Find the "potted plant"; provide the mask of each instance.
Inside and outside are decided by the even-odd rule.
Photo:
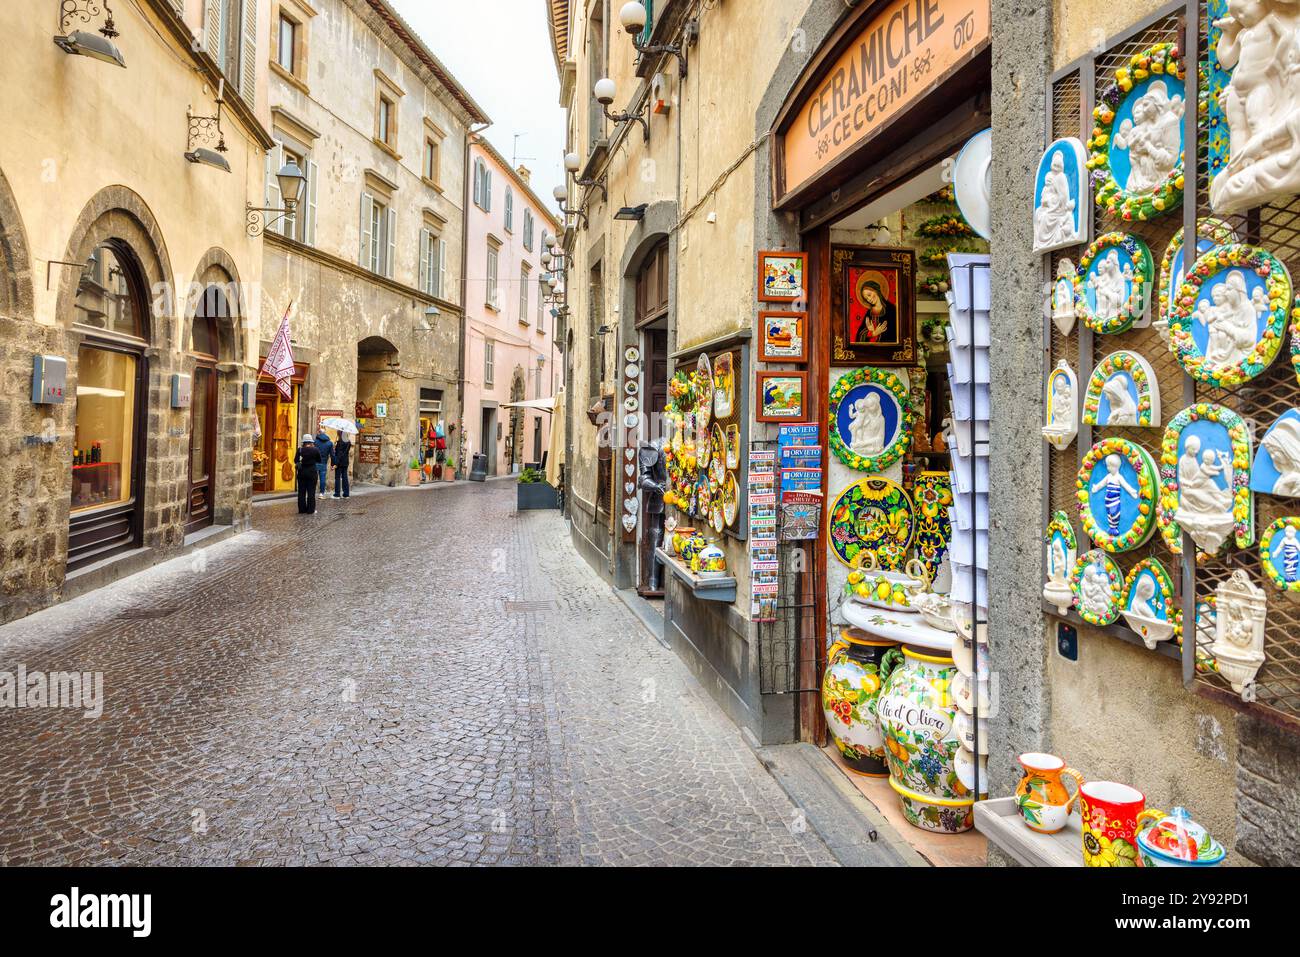
[[[554,509],[559,508],[559,499],[556,489],[545,482],[545,475],[540,469],[526,468],[520,474],[517,486],[517,510]]]
[[[456,464],[454,458],[449,455],[446,459],[442,467],[442,478],[446,481],[455,481],[456,475]]]
[[[418,486],[421,482],[421,476],[422,474],[418,458],[413,457],[410,462],[408,473],[408,485],[413,486]]]

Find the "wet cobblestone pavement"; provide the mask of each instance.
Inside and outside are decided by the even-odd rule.
[[[69,708],[0,709],[0,864],[833,864],[831,855],[676,657],[657,643],[569,545],[567,526],[554,512],[515,513],[513,482],[418,490],[385,490],[324,502],[315,516],[299,516],[291,500],[257,506],[253,531],[0,629],[0,670],[104,672],[104,709],[97,720]]]

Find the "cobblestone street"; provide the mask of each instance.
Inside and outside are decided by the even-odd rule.
[[[315,516],[299,516],[290,500],[255,507],[253,531],[0,629],[0,670],[103,672],[105,706],[98,720],[71,708],[1,709],[0,864],[833,864],[833,858],[716,706],[569,545],[567,527],[556,512],[514,513],[515,485],[507,481],[423,490],[375,490],[345,501],[326,499]]]

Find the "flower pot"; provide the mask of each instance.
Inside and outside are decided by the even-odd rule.
[[[863,775],[878,777],[888,776],[886,753],[877,715],[877,702],[884,683],[901,657],[895,642],[872,639],[856,629],[846,628],[830,650],[822,687],[822,706],[830,735],[850,770]]]
[[[555,488],[544,482],[517,483],[517,510],[555,509],[559,508],[559,497]]]
[[[448,482],[455,481],[456,477],[455,469],[448,466],[443,466],[441,469],[441,477],[443,480]]]
[[[407,481],[409,486],[417,486],[421,483],[422,471],[418,468],[413,469],[408,469],[408,477]]]

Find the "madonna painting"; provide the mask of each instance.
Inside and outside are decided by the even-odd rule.
[[[832,362],[876,365],[910,365],[916,362],[914,289],[915,279],[915,254],[913,250],[895,247],[835,246],[831,249],[832,331]]]

